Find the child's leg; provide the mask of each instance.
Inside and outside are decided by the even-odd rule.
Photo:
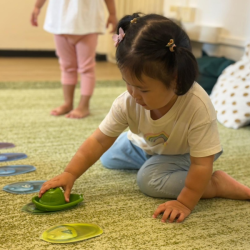
[[[141,191],[147,195],[154,197],[176,199],[183,188],[185,184],[185,180],[191,163],[189,154],[172,156],[160,155],[149,156],[141,149],[130,142],[127,138],[127,133],[122,133],[112,146],[101,158],[101,162],[106,168],[119,169],[139,169],[137,176],[137,182]],[[250,188],[243,185],[222,171],[215,171],[212,176],[207,188],[202,197],[203,198],[207,198],[220,197],[224,198],[245,200],[250,199]],[[219,157],[221,153],[215,154],[215,160]]]
[[[190,157],[189,153],[184,155],[176,155],[172,156],[160,155],[155,155],[153,156],[145,162],[138,172],[137,177],[137,182],[139,187],[141,191],[147,195],[154,197],[163,198],[167,198],[176,199],[179,194],[183,188],[185,184],[185,180],[190,166]]]
[[[127,137],[127,132],[125,132],[120,135],[112,146],[108,151],[104,153],[100,159],[102,163],[106,168],[115,169],[133,169],[138,170],[144,163],[144,162],[150,157],[146,155],[144,151],[130,142]]]
[[[89,105],[90,99],[93,93],[95,84],[95,54],[97,43],[98,34],[96,33],[85,35],[80,37],[76,44],[76,49],[78,65],[78,71],[81,75],[81,96],[80,101],[78,107],[70,112],[66,117],[73,118],[81,118],[86,117],[89,113]]]
[[[153,197],[166,198],[171,198],[176,199],[181,191],[185,184],[185,179],[191,163],[189,154],[184,155],[168,156],[158,155],[160,156],[153,156],[148,160],[144,164],[138,172],[137,179],[138,184],[141,191],[146,194]],[[232,199],[246,200],[250,199],[250,189],[237,181],[223,171],[215,171],[212,175],[211,179],[208,185],[206,190],[201,198],[211,198],[218,197]],[[219,152],[215,157],[216,160],[220,154]]]
[[[73,102],[75,86],[77,83],[77,61],[75,49],[74,44],[73,44],[68,40],[68,36],[64,35],[55,35],[56,52],[59,58],[59,60],[61,71],[61,81],[63,86],[64,102],[62,105],[56,108],[51,111],[51,114],[56,116],[65,114],[72,110],[73,106]]]

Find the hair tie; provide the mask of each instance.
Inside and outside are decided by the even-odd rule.
[[[137,18],[133,18],[130,22],[130,23],[134,23],[132,24],[137,23]]]
[[[170,48],[168,49],[172,52],[174,52],[174,47],[176,47],[176,45],[174,43],[174,39],[170,39],[169,43],[165,46]]]
[[[119,34],[114,34],[112,37],[112,38],[115,43],[114,44],[116,48],[118,45],[123,39],[125,35],[124,31],[120,26],[119,30]]]

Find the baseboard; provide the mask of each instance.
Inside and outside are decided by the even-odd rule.
[[[51,50],[52,51],[31,50],[0,50],[0,57],[28,57],[35,58],[39,57],[44,58],[56,58],[56,56],[55,51]],[[102,54],[96,54],[96,61],[107,61],[106,55]]]

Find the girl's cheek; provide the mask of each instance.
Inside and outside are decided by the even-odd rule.
[[[127,84],[127,91],[128,91],[130,95],[132,95],[131,86],[130,88]]]

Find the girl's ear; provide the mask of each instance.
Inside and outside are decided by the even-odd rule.
[[[177,76],[175,76],[171,82],[171,87],[175,94],[177,91],[177,86],[176,88],[177,84]]]

